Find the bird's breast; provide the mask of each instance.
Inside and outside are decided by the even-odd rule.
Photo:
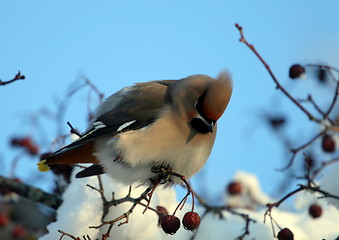
[[[178,124],[176,118],[169,113],[162,116],[150,126],[138,130],[126,132],[110,140],[107,147],[111,149],[112,154],[120,154],[122,162],[132,168],[142,168],[155,166],[163,164],[170,167],[173,171],[189,178],[201,169],[209,156],[213,146],[215,135],[211,133],[205,134],[196,133],[190,141],[186,141],[192,131],[186,123]]]

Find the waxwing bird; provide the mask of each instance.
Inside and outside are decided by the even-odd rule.
[[[94,118],[90,123],[87,129],[79,139],[57,151],[38,164],[41,171],[48,170],[50,165],[59,164],[93,163],[94,164],[78,173],[76,177],[85,177],[105,173],[114,179],[127,184],[136,182],[145,183],[157,175],[151,168],[162,166],[168,167],[174,172],[189,178],[202,168],[210,154],[214,143],[217,130],[217,121],[223,114],[229,102],[232,92],[232,83],[230,74],[224,70],[215,79],[205,75],[194,75],[178,80],[167,80],[138,83],[132,86],[126,87],[109,97],[99,107]]]

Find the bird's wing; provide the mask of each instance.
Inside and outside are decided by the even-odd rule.
[[[114,136],[123,132],[140,129],[153,123],[157,118],[162,108],[166,102],[170,101],[168,94],[168,88],[176,81],[172,80],[165,80],[163,81],[156,81],[144,83],[139,83],[130,87],[125,88],[107,98],[103,104],[99,108],[94,118],[87,129],[79,139],[68,145],[62,148],[47,158],[46,164],[66,164],[64,160],[61,163],[57,158],[65,155],[69,155],[73,152],[83,157],[78,159],[76,162],[71,161],[68,164],[81,163],[97,163],[89,152],[93,150],[93,141],[108,136]],[[85,154],[81,154],[86,148],[88,152]],[[92,159],[85,159],[85,156],[88,156]]]
[[[82,141],[92,140],[110,135],[115,135],[125,131],[134,130],[145,127],[153,122],[158,117],[160,110],[168,100],[167,91],[169,85],[175,81],[157,81],[145,83],[140,83],[133,86],[125,88],[109,97],[101,106],[89,127],[82,137]]]

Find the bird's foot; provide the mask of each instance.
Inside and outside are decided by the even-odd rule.
[[[158,166],[153,166],[151,170],[152,172],[157,174],[157,175],[151,178],[150,177],[150,181],[154,184],[158,183],[159,184],[164,184],[169,182],[173,182],[171,179],[173,173],[172,169],[168,166],[165,166],[162,165]]]

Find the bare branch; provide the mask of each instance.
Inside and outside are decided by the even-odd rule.
[[[299,147],[294,149],[291,149],[292,155],[291,159],[290,160],[286,166],[283,168],[277,170],[282,171],[283,171],[289,168],[293,163],[296,156],[300,151],[309,146],[315,141],[326,133],[327,129],[325,129],[319,133],[311,139]]]
[[[18,80],[24,80],[25,78],[25,77],[23,74],[22,76],[19,70],[18,72],[13,79],[6,81],[2,81],[0,78],[0,86],[3,86],[9,84]]]
[[[34,202],[41,203],[54,209],[56,209],[61,205],[62,201],[59,195],[51,194],[45,192],[38,188],[22,183],[0,176],[0,187],[1,189],[10,191],[16,193],[20,196],[24,197]]]
[[[81,137],[82,136],[80,132],[73,127],[70,122],[67,122],[67,124],[70,128],[70,132],[71,134],[75,134],[79,137]]]
[[[332,111],[336,103],[339,93],[339,82],[338,80],[336,87],[335,93],[331,104],[329,108],[326,112],[324,118],[325,119],[326,119],[330,116],[329,115]]]
[[[81,240],[80,237],[76,237],[61,230],[59,230],[57,231],[63,235],[58,239],[60,240],[65,236],[67,236],[74,240]]]
[[[238,29],[240,34],[240,38],[239,41],[244,43],[246,46],[250,48],[252,52],[256,55],[263,64],[269,73],[276,85],[276,89],[281,90],[286,97],[287,97],[298,107],[306,114],[311,121],[315,121],[316,122],[321,123],[321,119],[316,118],[305,108],[293,97],[291,95],[280,83],[273,72],[272,71],[270,67],[260,54],[257,51],[254,46],[254,45],[248,43],[243,33],[243,28],[239,24],[235,24],[236,28]]]
[[[301,102],[307,102],[311,103],[318,112],[319,113],[321,114],[323,118],[324,118],[326,114],[325,113],[317,104],[314,100],[311,94],[309,94],[307,98],[308,99],[300,100],[298,101]]]
[[[324,170],[324,168],[328,166],[337,162],[339,162],[339,157],[335,157],[337,158],[334,158],[330,160],[322,162],[320,167],[315,170],[314,171],[312,176],[312,180],[313,180],[318,176],[320,172]]]
[[[323,68],[328,70],[332,70],[338,73],[339,73],[339,69],[331,66],[319,64],[308,64],[305,66],[310,67]]]
[[[245,223],[244,232],[235,239],[236,240],[243,240],[245,236],[250,234],[249,227],[250,229],[250,223],[256,223],[256,220],[252,219],[248,214],[246,214],[236,211],[230,207],[225,205],[221,206],[213,206],[209,205],[200,195],[193,191],[192,192],[198,201],[205,209],[205,211],[201,218],[203,218],[209,213],[213,213],[218,214],[222,219],[223,217],[223,211],[229,212],[230,214],[238,216],[244,219]],[[192,239],[193,240],[197,232],[196,232]]]

